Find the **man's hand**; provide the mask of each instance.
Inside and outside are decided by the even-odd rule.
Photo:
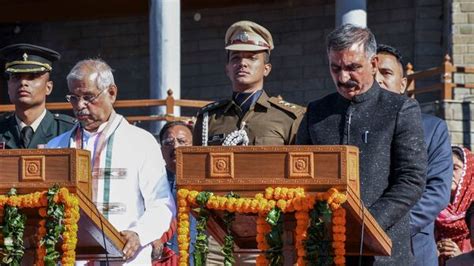
[[[152,261],[157,261],[161,259],[163,254],[163,249],[164,245],[159,239],[152,242],[152,254],[151,252]]]
[[[125,246],[122,251],[124,255],[122,259],[127,260],[135,256],[136,253],[139,247],[141,246],[138,234],[136,232],[128,230],[124,230],[119,233],[125,238],[126,242]]]
[[[451,258],[462,254],[462,253],[456,243],[454,242],[450,239],[443,239],[439,241],[438,241],[437,245],[438,249],[440,255],[449,258]]]

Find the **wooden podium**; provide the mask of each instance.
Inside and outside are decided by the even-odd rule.
[[[78,226],[78,241],[76,251],[76,259],[103,259],[107,258],[111,261],[122,261],[122,252],[125,242],[116,229],[100,213],[91,200],[92,196],[90,160],[90,152],[85,150],[67,149],[41,149],[19,150],[0,150],[0,193],[6,194],[12,187],[16,188],[18,195],[47,190],[55,184],[67,188],[79,198],[80,218]],[[25,236],[31,236],[25,240],[26,248],[35,250],[34,236],[39,217],[36,210],[26,208],[25,212],[28,217]]]
[[[391,249],[391,240],[380,227],[367,209],[361,205],[359,183],[359,152],[357,147],[349,146],[236,146],[232,147],[215,146],[211,147],[178,147],[177,152],[177,187],[201,191],[210,191],[222,196],[231,191],[243,196],[253,196],[264,191],[268,187],[303,187],[306,192],[319,192],[326,191],[332,187],[347,193],[347,202],[343,205],[347,213],[347,225],[346,255],[358,255],[362,229],[364,233],[363,255],[390,255]],[[232,230],[235,240],[237,251],[256,250],[256,216],[246,215],[237,215]],[[222,213],[214,212],[207,230],[221,243],[225,233],[225,228],[222,219]]]

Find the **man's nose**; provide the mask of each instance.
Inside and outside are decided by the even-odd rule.
[[[173,148],[175,149],[180,146],[181,146],[177,140],[175,140],[177,139],[173,140]]]
[[[21,77],[20,80],[20,84],[23,86],[28,86],[29,83],[27,78],[23,77]]]
[[[238,63],[238,66],[248,66],[248,60],[244,58],[241,58]]]
[[[87,108],[87,103],[82,97],[80,98],[79,98],[76,104],[79,110],[83,110],[83,109]]]
[[[351,77],[351,76],[349,71],[341,70],[339,74],[339,82],[344,83],[345,83],[352,78]]]

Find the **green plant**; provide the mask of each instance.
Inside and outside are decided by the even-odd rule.
[[[17,265],[21,265],[22,258],[24,254],[24,248],[23,236],[25,228],[26,215],[20,212],[19,208],[15,206],[5,205],[4,208],[4,218],[2,227],[2,231],[4,240],[3,251],[1,252],[3,256],[2,263],[15,266]],[[8,196],[12,197],[16,196],[16,188],[11,188],[8,194]]]

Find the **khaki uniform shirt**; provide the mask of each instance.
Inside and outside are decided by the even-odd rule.
[[[305,111],[303,107],[286,102],[276,97],[269,97],[264,91],[253,106],[243,115],[239,106],[232,100],[223,100],[212,103],[204,107],[199,111],[193,135],[193,145],[198,146],[202,145],[203,121],[203,114],[207,111],[209,116],[208,129],[208,145],[222,145],[224,138],[234,131],[240,129],[243,121],[245,124],[245,130],[249,138],[249,145],[287,145],[295,143],[295,136],[302,118]]]

